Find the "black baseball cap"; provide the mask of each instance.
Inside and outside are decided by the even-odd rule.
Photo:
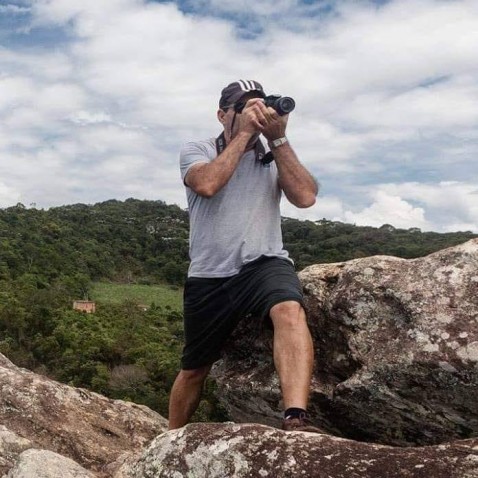
[[[231,83],[222,90],[220,99],[219,104],[219,108],[223,109],[230,107],[240,100],[246,93],[253,92],[258,92],[260,95],[260,97],[265,97],[265,94],[262,85],[256,81],[252,80],[238,80],[238,81]]]

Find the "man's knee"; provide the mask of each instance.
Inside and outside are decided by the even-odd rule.
[[[182,369],[179,374],[180,378],[185,381],[191,383],[200,383],[204,381],[209,373],[211,368],[211,364],[206,366],[200,367],[196,369]]]
[[[306,323],[306,317],[304,309],[299,302],[293,301],[286,301],[277,304],[270,309],[270,316],[275,329],[277,326],[283,327],[290,327],[292,328],[302,326]]]

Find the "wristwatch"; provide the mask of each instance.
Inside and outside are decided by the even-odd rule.
[[[288,141],[287,137],[282,137],[271,141],[269,142],[269,146],[271,149],[279,147],[287,143]]]

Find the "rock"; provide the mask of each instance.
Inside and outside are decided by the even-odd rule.
[[[316,361],[310,405],[310,411],[318,425],[344,437],[393,445],[436,444],[456,438],[478,437],[478,238],[456,247],[446,249],[422,258],[408,260],[385,256],[377,256],[340,263],[309,266],[299,274],[306,297],[306,307],[316,349]],[[213,369],[219,384],[218,396],[234,421],[263,423],[278,426],[282,409],[278,382],[271,358],[270,331],[257,321],[243,321],[228,346],[224,360]]]
[[[118,400],[112,400],[92,392],[64,385],[16,366],[0,354],[0,422],[15,436],[28,438],[29,444],[20,441],[1,454],[6,467],[27,446],[53,451],[72,459],[88,470],[96,472],[98,476],[111,476],[115,463],[120,464],[128,454],[137,452],[157,435],[167,429],[167,423],[164,418],[146,407]]]
[[[70,459],[53,452],[45,450],[38,450],[33,449],[22,452],[15,466],[11,469],[6,478],[93,478],[96,476],[91,473]]]
[[[429,447],[400,448],[357,442],[330,436],[299,432],[288,433],[261,425],[249,424],[192,424],[180,429],[158,436],[145,451],[139,460],[122,468],[114,478],[180,478],[188,476],[196,478],[289,478],[294,477],[315,478],[401,478],[405,477],[422,478],[478,478],[478,440],[467,440]]]
[[[11,468],[12,468],[19,454],[25,450],[32,447],[33,445],[31,441],[25,438],[21,437],[7,429],[4,425],[0,425],[0,476],[7,472]]]

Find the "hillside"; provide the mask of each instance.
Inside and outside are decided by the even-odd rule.
[[[188,213],[176,206],[159,201],[128,200],[122,202],[113,200],[93,205],[76,204],[43,210],[18,205],[0,210],[0,352],[17,364],[74,386],[88,388],[111,397],[143,403],[166,416],[168,394],[179,366],[183,334],[179,292],[188,268]],[[386,224],[380,228],[359,227],[323,219],[315,222],[283,218],[284,241],[299,269],[311,264],[332,262],[378,254],[394,255],[406,258],[418,257],[465,241],[478,235],[467,232],[445,234],[423,233],[416,229],[400,230]],[[203,401],[196,416],[198,420],[221,419],[222,413],[213,396],[214,382],[209,381]],[[86,297],[98,298],[97,313],[86,315],[72,310],[72,300]],[[136,295],[127,297],[134,289]],[[139,304],[150,306],[147,310]]]
[[[88,280],[106,279],[121,282],[182,284],[188,267],[188,213],[177,206],[168,205],[161,201],[148,201],[129,199],[125,201],[112,200],[92,205],[79,204],[56,207],[45,211],[20,205],[0,210],[0,278],[17,278],[24,274],[32,274],[47,283],[61,275],[82,277]],[[469,232],[443,233],[423,232],[415,228],[404,230],[386,224],[380,228],[362,227],[322,219],[315,222],[283,218],[284,246],[289,250],[299,269],[311,264],[332,262],[379,254],[394,255],[405,258],[419,257],[444,248],[456,245],[477,236]]]
[[[180,283],[187,267],[187,244],[188,234],[187,213],[176,206],[167,205],[160,201],[142,201],[130,199],[123,202],[112,200],[92,205],[77,204],[42,210],[33,208],[27,209],[21,204],[0,211],[0,264],[3,264],[2,273],[14,278],[26,273],[35,274],[48,280],[61,274],[70,275],[82,274],[92,280],[107,279],[123,282],[142,281],[146,283],[165,281],[171,283]]]

